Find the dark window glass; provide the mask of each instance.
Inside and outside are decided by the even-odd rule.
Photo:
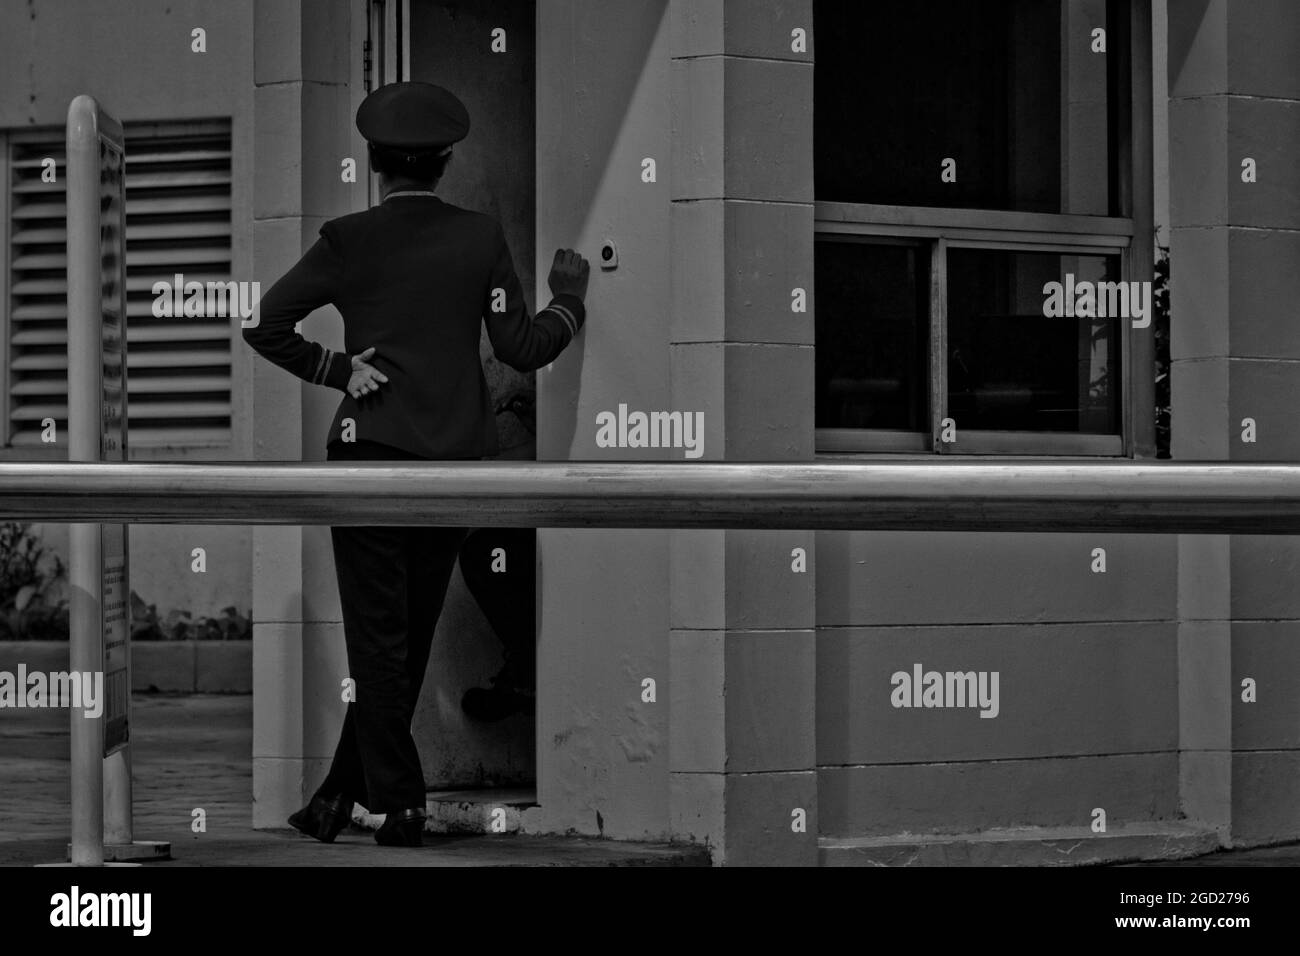
[[[1108,53],[1093,52],[1093,30],[1106,27],[1106,0],[870,0],[866,2],[815,0],[815,194],[822,201],[1104,215],[1114,214],[1112,137],[1109,104],[1115,95],[1108,77]],[[955,182],[941,180],[943,160],[955,160]]]
[[[928,404],[929,358],[928,310],[930,261],[928,245],[821,240],[815,246],[816,332],[816,426],[822,428],[870,428],[930,432]]]
[[[1076,296],[1088,283],[1120,281],[1119,257],[975,249],[949,249],[947,254],[948,364],[948,413],[959,429],[1115,434],[1119,432],[1120,393],[1119,370],[1120,322],[1129,319],[1110,317],[1047,317],[1044,313],[1046,283],[1060,282],[1063,302],[1072,281]]]

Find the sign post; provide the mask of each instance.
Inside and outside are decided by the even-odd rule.
[[[125,148],[122,125],[84,94],[70,103],[67,124],[67,247],[69,346],[69,460],[76,462],[127,462],[126,349],[127,297],[125,253]],[[71,525],[70,670],[103,675],[104,706],[101,716],[89,719],[79,707],[71,709],[72,815],[70,858],[73,865],[102,865],[104,861],[168,857],[170,844],[134,840],[129,739],[130,671],[128,538],[124,523]]]

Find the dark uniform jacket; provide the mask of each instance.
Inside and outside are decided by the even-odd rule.
[[[534,317],[530,316],[501,226],[492,217],[451,205],[432,195],[393,195],[378,206],[324,223],[318,240],[293,267],[261,297],[258,325],[242,330],[245,341],[267,359],[307,381],[344,391],[326,442],[340,439],[342,419],[354,418],[356,439],[377,442],[429,459],[480,458],[498,453],[494,412],[479,357],[480,325],[485,320],[494,355],[522,373],[553,362],[586,320],[583,301],[575,295],[561,294]],[[332,302],[343,316],[345,355],[304,339],[294,328],[309,312]],[[356,400],[346,393],[353,356],[370,347],[377,349],[370,363],[389,378],[376,392]]]

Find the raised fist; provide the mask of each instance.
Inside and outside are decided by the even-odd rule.
[[[590,268],[588,261],[574,250],[568,249],[557,249],[548,280],[548,284],[553,295],[570,294],[583,299],[587,290]]]

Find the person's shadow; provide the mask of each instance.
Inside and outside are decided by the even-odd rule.
[[[533,710],[535,703],[537,537],[536,528],[473,528],[459,548],[458,562],[464,582],[502,646],[503,666],[487,687],[468,688],[461,700],[462,711],[472,719],[490,722]],[[532,437],[536,434],[535,394],[523,389],[514,391],[497,404],[496,415],[513,414]],[[506,450],[501,459],[535,459],[534,441]]]

